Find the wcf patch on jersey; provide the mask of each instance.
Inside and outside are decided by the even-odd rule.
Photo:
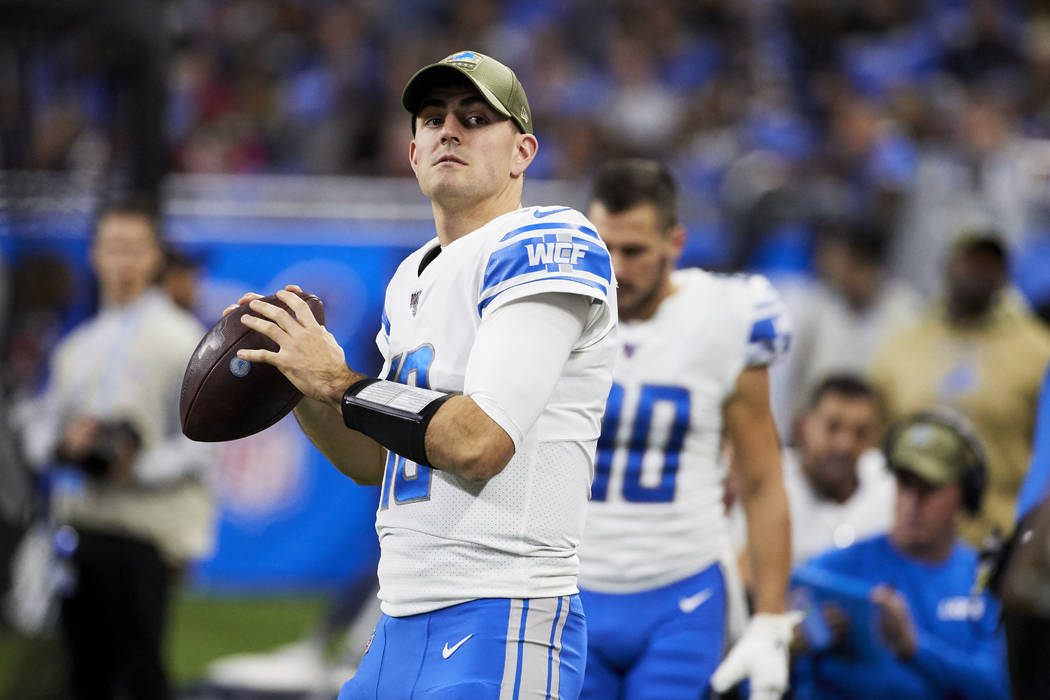
[[[560,265],[565,264],[576,266],[589,250],[588,244],[568,241],[555,241],[553,242],[539,242],[532,244],[525,244],[525,248],[528,258],[529,267]]]

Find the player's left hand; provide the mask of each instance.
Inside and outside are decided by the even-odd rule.
[[[908,603],[898,592],[886,585],[880,585],[873,589],[870,595],[871,600],[879,609],[878,626],[881,636],[888,646],[901,658],[908,659],[915,655],[917,644],[917,638],[914,624]]]
[[[242,323],[270,338],[279,346],[278,353],[262,349],[237,351],[238,357],[251,362],[262,362],[275,366],[304,395],[317,400],[338,405],[345,390],[354,380],[354,374],[346,364],[344,351],[329,331],[318,323],[306,302],[289,289],[299,289],[292,285],[275,293],[289,310],[255,299],[246,300],[252,311],[264,318],[245,313]]]
[[[750,680],[751,698],[755,700],[778,700],[788,687],[789,646],[794,628],[802,619],[802,613],[797,611],[780,614],[759,613],[753,616],[743,634],[711,677],[711,686],[718,693],[726,692],[746,677]]]

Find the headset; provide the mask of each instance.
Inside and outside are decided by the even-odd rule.
[[[888,466],[893,467],[889,462],[893,447],[901,434],[914,425],[933,424],[952,431],[964,445],[964,458],[963,473],[959,481],[962,492],[963,507],[971,515],[975,515],[979,512],[987,481],[987,466],[988,460],[985,448],[973,424],[959,412],[942,406],[938,406],[918,412],[898,421],[888,429],[882,443],[882,451],[886,455]]]

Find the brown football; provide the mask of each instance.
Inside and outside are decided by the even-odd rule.
[[[180,397],[180,416],[184,434],[195,441],[210,442],[234,440],[259,432],[274,424],[295,407],[302,395],[276,368],[268,364],[247,362],[235,356],[239,349],[266,349],[277,352],[277,344],[265,336],[241,323],[241,316],[252,311],[244,304],[227,314],[207,332],[193,353],[185,370]],[[323,302],[314,294],[299,294],[307,303],[319,323],[325,324]],[[284,308],[288,307],[275,296],[268,296],[261,300]]]

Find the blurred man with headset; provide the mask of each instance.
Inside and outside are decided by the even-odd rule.
[[[978,554],[958,538],[958,522],[962,511],[977,513],[985,488],[987,458],[980,440],[967,420],[951,410],[939,408],[914,413],[891,428],[883,444],[888,466],[896,477],[898,488],[894,523],[891,532],[817,558],[799,573],[805,581],[824,580],[814,593],[824,601],[823,614],[832,631],[830,642],[818,650],[804,633],[794,645],[804,656],[797,665],[799,697],[1008,698],[1004,640],[998,622],[998,605],[988,594],[975,592]]]

